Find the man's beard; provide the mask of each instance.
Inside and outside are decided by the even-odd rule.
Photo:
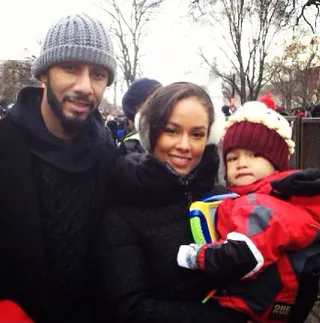
[[[48,104],[55,115],[59,120],[63,129],[70,134],[75,134],[80,132],[83,130],[91,123],[95,109],[94,104],[89,100],[87,95],[81,95],[81,94],[73,96],[65,96],[60,103],[53,91],[49,79],[46,89],[47,89],[47,96]],[[78,100],[83,102],[87,102],[89,105],[90,111],[87,117],[84,119],[77,118],[76,113],[73,119],[64,115],[62,108],[62,104],[71,100]]]

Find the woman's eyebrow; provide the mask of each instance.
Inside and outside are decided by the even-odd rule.
[[[169,121],[167,125],[167,126],[170,125],[175,126],[173,127],[181,128],[181,125],[172,121]],[[204,126],[195,126],[191,128],[193,129],[191,130],[205,130],[208,128]]]

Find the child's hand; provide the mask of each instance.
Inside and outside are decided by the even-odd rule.
[[[177,257],[177,262],[179,266],[184,268],[191,269],[198,269],[197,259],[197,255],[199,250],[202,246],[201,244],[196,244],[192,243],[194,244],[185,245],[181,245],[178,252]]]

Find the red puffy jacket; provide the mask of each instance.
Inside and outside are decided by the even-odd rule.
[[[233,282],[224,288],[215,290],[214,296],[222,306],[229,307],[249,313],[255,322],[284,322],[288,316],[291,306],[295,300],[299,285],[299,276],[302,270],[301,265],[307,254],[319,251],[319,246],[312,244],[318,236],[320,225],[320,194],[313,197],[291,196],[290,201],[282,200],[272,195],[273,190],[270,183],[284,178],[294,172],[288,171],[274,174],[251,185],[243,187],[230,188],[233,192],[238,193],[240,197],[223,201],[218,207],[216,219],[216,230],[220,239],[216,242],[225,243],[231,240],[245,241],[257,260],[257,266],[239,282]],[[210,271],[210,253],[206,253],[207,249],[216,245],[216,244],[202,246],[198,254],[198,262],[201,269]]]
[[[32,321],[27,315],[17,304],[13,302],[8,300],[3,300],[5,301],[0,301],[0,322],[3,323],[33,323],[33,319]]]

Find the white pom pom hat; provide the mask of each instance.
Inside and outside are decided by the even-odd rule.
[[[292,139],[292,129],[288,121],[281,115],[275,111],[267,107],[264,103],[257,101],[251,101],[246,103],[241,107],[226,121],[223,137],[223,154],[224,158],[229,151],[234,148],[241,148],[251,150],[260,154],[267,159],[279,170],[283,170],[289,167],[289,157],[294,154],[295,148],[295,144]]]

